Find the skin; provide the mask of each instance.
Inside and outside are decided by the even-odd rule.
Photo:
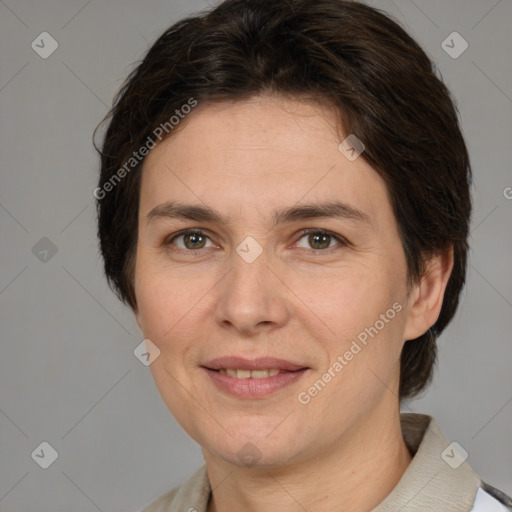
[[[208,512],[298,510],[372,511],[392,490],[412,460],[400,430],[398,393],[400,352],[405,341],[419,336],[436,322],[453,262],[450,250],[432,259],[427,273],[409,290],[405,256],[384,181],[362,156],[351,162],[338,149],[341,138],[332,109],[290,98],[259,96],[249,100],[199,105],[170,137],[151,150],[143,167],[135,270],[136,318],[142,332],[161,352],[150,368],[164,403],[187,433],[201,445],[213,491]],[[263,399],[241,399],[219,392],[201,366],[210,359],[231,354],[249,358],[270,356],[290,360],[310,368],[299,381]],[[396,302],[403,308],[306,406],[297,400],[298,394],[313,385],[364,330],[374,324]],[[304,203],[329,201],[342,201],[367,214],[369,222],[335,218],[313,218],[272,226],[272,210]],[[146,218],[151,209],[170,200],[214,208],[226,219],[225,223],[193,221],[173,218]],[[235,250],[247,236],[253,237],[264,251],[253,263],[247,263]],[[300,232],[306,228],[325,229],[349,240],[343,246],[333,237],[323,244]],[[185,235],[171,240],[174,233],[187,228],[200,229],[206,237],[197,250]],[[237,454],[250,441],[259,451],[259,460],[248,468]]]

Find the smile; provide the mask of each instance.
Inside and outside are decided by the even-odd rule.
[[[300,380],[309,369],[305,368],[293,371],[281,370],[276,369],[260,370],[220,369],[216,370],[203,367],[210,380],[214,385],[221,392],[240,399],[257,399],[267,397],[296,383]]]
[[[270,377],[272,377],[280,373],[279,369],[248,370],[240,369],[219,369],[219,372],[224,375],[228,375],[231,377],[239,379],[246,379],[250,378],[259,379]]]

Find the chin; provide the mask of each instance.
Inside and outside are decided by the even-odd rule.
[[[235,431],[230,429],[231,436],[226,432],[222,439],[203,439],[201,445],[209,452],[231,464],[241,467],[268,468],[281,467],[292,462],[294,458],[300,456],[303,444],[298,438],[297,434],[284,431],[279,433],[276,427],[280,422],[265,422],[265,427],[262,426],[258,429],[250,429],[249,422],[242,422]]]

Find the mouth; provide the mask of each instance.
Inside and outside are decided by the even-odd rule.
[[[307,368],[306,366],[301,364],[282,359],[270,357],[266,357],[250,359],[234,356],[226,356],[208,361],[203,366],[208,369],[213,370],[234,370],[243,372],[246,371],[254,372],[263,371],[272,372],[279,371],[295,371]],[[244,379],[249,377],[240,377]]]
[[[252,370],[236,369],[225,369],[223,368],[218,370],[213,370],[219,372],[220,374],[227,375],[234,378],[240,379],[244,379],[251,378],[258,379],[272,377],[280,373],[285,370],[275,369]]]
[[[228,375],[236,379],[266,379],[269,377],[273,377],[282,373],[295,373],[288,370],[281,370],[277,368],[273,368],[266,370],[244,370],[232,368],[220,368],[219,370],[215,370],[212,368],[207,368],[205,369],[220,373],[222,375]],[[302,370],[294,370],[299,372]],[[300,368],[304,370],[307,368]]]
[[[208,362],[202,367],[219,390],[239,398],[252,399],[265,397],[282,389],[300,380],[309,368],[302,365],[281,359],[271,358],[262,358],[250,360],[237,357],[223,357]]]

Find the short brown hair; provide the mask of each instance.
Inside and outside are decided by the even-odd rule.
[[[447,287],[441,312],[435,324],[423,336],[405,342],[401,357],[400,399],[416,396],[430,382],[437,356],[436,339],[454,316],[465,280],[471,203],[470,193],[471,171],[467,149],[459,125],[456,108],[448,90],[437,74],[435,67],[422,49],[389,15],[359,2],[335,0],[226,0],[208,12],[179,21],[161,35],[126,80],[105,120],[110,120],[101,149],[100,198],[97,193],[98,233],[107,278],[112,288],[124,302],[135,308],[134,277],[140,180],[143,160],[127,170],[126,163],[156,129],[192,98],[200,102],[245,99],[261,93],[269,93],[326,100],[335,105],[347,134],[354,133],[365,144],[363,156],[385,180],[398,225],[408,267],[409,283],[415,283],[421,277],[429,257],[453,246],[454,266]],[[109,194],[104,193],[107,182],[111,184]]]

